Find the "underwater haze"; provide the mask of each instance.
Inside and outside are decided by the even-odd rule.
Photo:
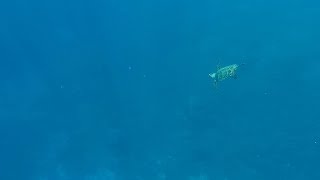
[[[162,0],[94,0],[90,1],[60,0],[51,1],[29,0],[13,0],[0,2],[0,79],[0,180],[271,180],[320,180],[320,28],[320,3],[316,1],[288,0],[206,0],[202,1]],[[243,63],[237,71],[237,77],[224,80],[215,85],[209,74],[218,71],[217,67]]]

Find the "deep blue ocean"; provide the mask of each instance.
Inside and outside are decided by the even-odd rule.
[[[316,1],[288,0],[206,0],[202,1],[188,0],[91,0],[50,0],[9,0],[0,2],[0,180],[320,180],[320,3]],[[232,78],[219,82],[217,88],[209,74],[217,71],[217,65],[223,67],[234,63],[246,65],[238,67],[236,80]]]

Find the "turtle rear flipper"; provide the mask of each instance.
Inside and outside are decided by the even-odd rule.
[[[239,64],[239,66],[245,66],[246,64],[247,63],[243,63]]]
[[[237,79],[238,78],[237,74],[234,74],[233,77],[235,79]]]

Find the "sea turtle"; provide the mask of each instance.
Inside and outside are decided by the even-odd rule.
[[[214,79],[214,85],[217,86],[218,82],[222,81],[226,79],[232,78],[236,79],[237,78],[237,74],[236,72],[239,66],[244,64],[237,65],[239,64],[233,64],[223,67],[219,67],[221,66],[217,65],[217,71],[214,73],[209,74],[210,77]]]

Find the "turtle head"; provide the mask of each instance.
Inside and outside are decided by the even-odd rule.
[[[214,79],[215,79],[216,75],[216,73],[212,73],[208,75],[210,76],[210,77]]]

